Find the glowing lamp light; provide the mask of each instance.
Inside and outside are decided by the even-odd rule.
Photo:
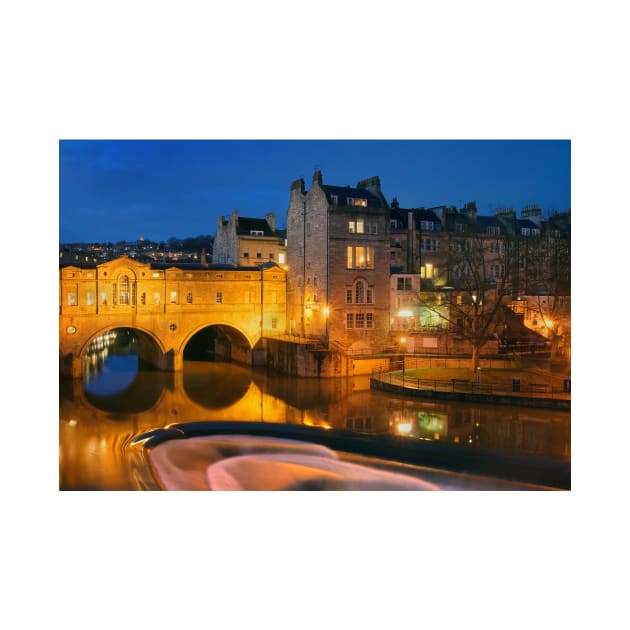
[[[545,320],[545,324],[547,328],[552,328],[554,324],[553,321],[549,320]]]
[[[407,340],[406,337],[401,337],[400,339],[400,343],[403,344],[405,344]]]
[[[397,430],[399,433],[403,433],[407,434],[411,433],[412,426],[411,423],[400,423],[398,424],[397,425]]]
[[[399,316],[402,317],[409,317],[413,315],[412,311],[408,310],[403,310],[399,311]]]
[[[327,317],[328,316],[330,312],[329,307],[325,306],[326,307],[323,307],[322,311],[324,315],[325,316]]]

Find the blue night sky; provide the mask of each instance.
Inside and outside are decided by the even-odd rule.
[[[278,227],[284,227],[291,181],[303,177],[308,190],[315,167],[322,171],[324,184],[355,186],[360,179],[380,175],[382,190],[389,202],[396,196],[402,207],[427,207],[444,204],[460,206],[466,202],[476,200],[480,214],[493,214],[497,208],[541,204],[544,213],[571,207],[571,148],[569,140],[155,140],[61,140],[59,154],[60,243],[133,241],[141,237],[156,241],[215,233],[218,217],[237,209],[241,216],[262,217],[268,212],[276,212]]]

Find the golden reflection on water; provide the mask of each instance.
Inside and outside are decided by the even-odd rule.
[[[177,423],[204,421],[245,421],[298,424],[373,433],[386,433],[459,444],[464,448],[479,446],[562,457],[570,456],[570,413],[507,407],[477,407],[464,404],[410,400],[370,390],[368,377],[325,380],[291,378],[233,364],[197,362],[186,362],[184,371],[179,373],[139,372],[134,380],[124,391],[108,396],[94,394],[80,380],[62,383],[60,390],[60,490],[124,490],[157,487],[139,447],[131,447],[132,440],[145,433]]]

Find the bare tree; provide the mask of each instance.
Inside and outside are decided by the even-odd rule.
[[[482,348],[491,341],[496,340],[504,328],[506,320],[506,303],[510,298],[504,297],[503,280],[495,275],[496,264],[505,268],[505,263],[496,263],[504,254],[505,248],[491,250],[489,240],[481,235],[466,235],[466,238],[455,238],[450,241],[448,255],[448,285],[432,292],[422,293],[421,297],[423,306],[448,323],[449,331],[468,341],[472,349],[471,362],[471,371],[476,371],[479,365]]]

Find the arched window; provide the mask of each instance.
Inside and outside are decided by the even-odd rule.
[[[118,283],[118,303],[121,305],[128,305],[130,302],[130,284],[128,275],[120,276]]]
[[[355,304],[365,304],[365,283],[360,280],[355,283]]]

